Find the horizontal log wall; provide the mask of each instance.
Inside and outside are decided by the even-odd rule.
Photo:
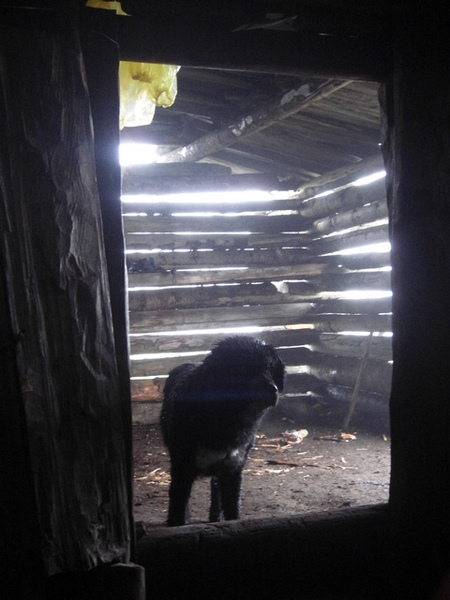
[[[280,404],[291,414],[295,405],[303,416],[330,413],[345,416],[371,332],[374,332],[368,362],[362,375],[358,411],[387,416],[391,374],[391,326],[390,259],[384,177],[366,185],[354,186],[354,181],[383,169],[381,157],[377,156],[361,162],[357,167],[328,174],[286,198],[249,202],[243,190],[238,202],[208,203],[207,195],[188,203],[163,197],[163,190],[152,182],[152,167],[127,167],[123,181],[123,207],[128,266],[133,401],[138,402],[158,402],[169,370],[182,363],[201,361],[214,344],[225,336],[249,327],[252,334],[276,346],[287,366],[288,382]],[[382,251],[352,252],[359,246],[384,243]],[[186,164],[182,174],[184,186],[189,188]],[[155,166],[158,171],[163,167],[170,170],[173,164]],[[174,188],[175,175],[171,179],[170,191]]]

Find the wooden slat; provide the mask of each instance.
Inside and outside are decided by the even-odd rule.
[[[177,331],[181,337],[184,330],[203,330],[202,336],[207,336],[208,329],[216,327],[229,328],[230,334],[242,327],[272,327],[283,326],[287,327],[300,326],[321,332],[336,333],[344,331],[368,331],[373,327],[374,331],[385,332],[390,332],[392,327],[390,315],[342,314],[318,315],[308,314],[307,310],[312,312],[312,305],[297,305],[293,304],[280,307],[261,306],[238,309],[202,309],[167,311],[159,311],[155,314],[149,313],[131,313],[131,333],[138,334]],[[130,342],[133,353],[139,345],[134,345],[136,338],[132,337]],[[265,332],[262,338],[267,339]],[[191,341],[194,336],[190,335]]]
[[[163,331],[217,328],[227,328],[231,329],[251,326],[260,327],[273,326],[297,323],[313,310],[313,303],[271,304],[264,305],[233,307],[222,307],[182,309],[173,310],[167,309],[167,305],[156,311],[136,311],[130,313],[130,332],[135,333],[141,333]]]
[[[348,289],[358,288],[362,290],[375,289],[390,289],[390,272],[353,272],[349,273],[346,269],[325,264],[308,264],[304,263],[289,267],[280,266],[275,268],[249,267],[204,270],[184,271],[169,271],[165,273],[129,273],[129,288],[160,286],[202,285],[210,283],[219,284],[234,283],[283,281],[289,279],[306,279],[309,285],[302,283],[289,282],[286,284],[291,294],[296,295],[308,293],[313,294],[321,291],[344,291]]]
[[[150,250],[152,257],[167,254],[168,265],[176,266],[177,262],[170,262],[169,253],[173,251],[180,255],[180,264],[184,265],[190,259],[182,256],[182,251],[187,255],[188,251],[201,253],[214,251],[236,253],[241,251],[252,252],[252,257],[249,262],[257,261],[260,257],[253,259],[257,252],[270,251],[281,258],[284,252],[293,252],[292,261],[304,262],[303,255],[308,256],[314,261],[314,256],[320,256],[320,261],[338,262],[338,264],[348,263],[351,268],[365,268],[373,266],[383,266],[379,264],[371,264],[371,258],[368,258],[368,264],[363,263],[365,255],[348,255],[336,254],[336,259],[327,254],[365,245],[389,242],[387,224],[365,231],[361,231],[351,235],[330,237],[323,241],[319,239],[314,240],[308,235],[304,234],[290,235],[286,234],[270,236],[262,234],[247,235],[205,234],[178,235],[174,234],[155,235],[139,234],[128,235],[126,241],[126,247],[131,259],[139,256],[143,257]],[[386,253],[388,258],[386,264],[390,264],[390,254]],[[295,253],[300,253],[302,257],[295,258]]]
[[[326,387],[319,398],[314,402],[310,396],[305,394],[298,394],[280,399],[278,412],[281,408],[283,414],[293,422],[307,423],[322,422],[323,417],[332,411],[337,420],[344,412],[350,400],[348,396],[348,388],[340,386],[330,386],[329,391]],[[389,408],[386,396],[360,391],[357,408],[355,412],[355,423],[352,422],[348,430],[354,431],[370,422],[375,423],[377,429],[382,425],[385,431],[389,431]]]
[[[149,234],[128,232],[126,246],[128,250],[132,249],[147,250],[160,249],[164,250],[183,249],[189,250],[223,248],[232,250],[247,248],[272,248],[305,246],[317,255],[325,254],[371,244],[390,241],[387,222],[382,224],[343,235],[334,235],[321,239],[318,234],[314,236],[307,231],[301,230],[295,233],[273,234],[252,232],[252,234],[240,233],[210,232],[185,233],[181,232],[171,233],[154,232]]]
[[[369,272],[359,271],[361,272],[343,272],[338,274],[325,273],[321,276],[312,276],[308,278],[308,282],[316,292],[323,291],[323,292],[344,291],[352,289],[356,289],[360,291],[377,290],[390,290],[391,284],[391,272]],[[287,282],[287,286],[290,294],[297,295],[303,293],[303,284],[294,282]]]
[[[279,247],[263,249],[258,248],[250,250],[240,249],[226,250],[217,248],[209,251],[201,251],[195,250],[184,252],[163,252],[153,253],[147,256],[140,253],[129,254],[127,260],[129,267],[134,267],[129,276],[131,281],[131,274],[140,272],[138,268],[160,268],[168,270],[184,267],[194,268],[192,267],[204,268],[240,266],[267,267],[271,268],[292,265],[301,265],[312,261],[311,253],[304,248],[299,247],[295,249],[284,249]],[[335,261],[324,259],[322,262],[333,265]]]
[[[321,334],[318,342],[312,341],[310,345],[311,349],[317,352],[339,356],[362,358],[368,341],[368,336]],[[370,349],[370,357],[380,360],[392,360],[392,339],[389,337],[374,337]]]
[[[194,335],[183,335],[182,331],[176,335],[164,336],[156,334],[131,338],[130,342],[131,354],[150,354],[154,353],[202,351],[207,352],[211,350],[217,342],[231,335],[228,332],[209,334],[206,328],[202,333]],[[309,329],[301,330],[289,330],[283,329],[276,331],[268,331],[253,333],[252,336],[272,345],[275,347],[301,345],[315,343],[319,344],[319,334]]]
[[[231,175],[231,168],[222,165],[209,163],[169,164],[164,164],[150,163],[125,166],[122,170],[123,174],[122,181],[122,193],[140,193],[130,184],[135,183],[142,182],[144,186],[150,184],[153,179],[167,179],[171,178],[180,179],[190,178],[227,177]]]
[[[339,357],[339,362],[334,356],[330,362],[323,356],[319,363],[315,364],[311,367],[309,372],[324,382],[338,386],[342,386],[353,388],[355,384],[358,373],[359,366],[359,361],[352,363],[355,359]],[[368,392],[375,392],[387,397],[390,392],[392,373],[392,365],[388,363],[369,361],[362,376],[361,386],[361,390]],[[348,365],[343,361],[349,361]]]
[[[326,234],[365,224],[369,222],[376,221],[387,218],[388,212],[386,200],[383,199],[364,206],[355,208],[350,211],[341,212],[321,219],[314,222],[312,226],[314,230],[322,234]]]
[[[247,305],[251,306],[273,304],[284,304],[297,303],[302,300],[309,301],[318,300],[320,296],[309,293],[311,289],[305,282],[303,291],[297,295],[281,293],[277,291],[276,287],[270,283],[266,282],[256,285],[250,283],[222,286],[186,287],[171,289],[165,289],[153,290],[149,293],[145,291],[131,291],[129,295],[129,301],[131,313],[130,317],[133,318],[134,311],[148,311],[163,310],[169,307],[178,309],[187,308],[195,308],[234,307],[238,309]],[[147,315],[151,320],[151,314]]]
[[[338,212],[340,212],[380,200],[386,200],[386,193],[385,182],[384,178],[369,185],[363,186],[353,186],[347,187],[339,191],[328,195],[316,197],[303,201],[300,210],[301,215],[307,219],[314,219],[323,218]],[[368,172],[364,169],[354,175],[356,181],[359,175],[363,175]]]
[[[124,213],[145,213],[150,211],[167,215],[177,212],[193,213],[200,212],[206,213],[214,211],[223,215],[239,212],[264,213],[279,210],[291,210],[300,211],[302,207],[302,201],[289,198],[279,199],[246,200],[246,192],[244,191],[238,196],[234,194],[235,198],[234,202],[216,200],[208,202],[208,194],[186,191],[192,195],[192,199],[186,199],[185,194],[180,194],[178,198],[174,195],[169,198],[153,195],[147,198],[140,196],[128,196],[122,199],[122,209]],[[144,185],[140,193],[145,194],[151,194]],[[223,191],[219,186],[213,190],[219,192]],[[124,187],[121,194],[125,194]],[[307,217],[311,222],[313,218]],[[145,179],[150,181],[150,176]]]
[[[392,297],[383,297],[381,298],[357,299],[329,299],[315,303],[315,312],[324,317],[332,318],[335,314],[338,318],[342,315],[346,317],[353,316],[358,317],[362,315],[370,316],[384,314],[391,314],[392,310]]]
[[[184,232],[203,233],[208,232],[215,233],[232,232],[267,233],[272,232],[276,233],[298,231],[306,231],[309,225],[299,214],[278,216],[263,216],[241,215],[222,217],[215,215],[200,217],[187,217],[175,216],[169,217],[152,215],[149,210],[146,217],[124,216],[124,229],[126,234],[133,233]]]
[[[389,267],[391,263],[390,251],[386,252],[380,252],[368,254],[338,255],[332,257],[328,257],[331,261],[342,265],[348,269],[355,270],[374,268]],[[325,257],[320,257],[324,259]]]
[[[288,248],[276,247],[274,248],[254,248],[246,250],[242,248],[225,249],[217,248],[206,251],[193,250],[189,251],[162,251],[145,254],[141,252],[129,253],[127,260],[130,275],[137,273],[151,272],[162,269],[167,270],[183,267],[192,267],[211,268],[225,266],[235,266],[276,267],[290,265],[302,265],[313,261],[320,264],[335,266],[341,265],[350,270],[385,267],[390,266],[390,252],[376,252],[369,254],[339,255],[314,257],[306,247]]]
[[[252,266],[236,268],[230,267],[214,269],[188,271],[178,270],[167,271],[166,273],[129,273],[129,288],[152,286],[197,285],[212,283],[219,284],[229,283],[262,282],[278,281],[286,279],[299,279],[312,278],[318,275],[337,274],[343,269],[325,264],[304,263],[291,266],[278,266],[256,267]],[[311,286],[311,294],[318,288]]]
[[[129,232],[126,239],[127,250],[151,250],[155,249],[162,250],[185,249],[189,250],[208,249],[213,249],[217,248],[233,250],[247,248],[267,248],[296,247],[311,243],[312,237],[303,231],[292,234],[275,234],[271,235],[263,233],[239,234],[215,232],[201,233],[162,233],[150,234]]]
[[[322,382],[348,386],[354,385],[359,369],[360,359],[352,357],[332,356],[309,351],[304,348],[288,349],[283,348],[278,352],[288,367],[301,368],[302,372],[306,372],[313,375]],[[146,360],[134,360],[131,367],[133,376],[138,377],[144,375],[161,376],[166,375],[175,367],[186,362],[197,363],[202,362],[207,353],[203,351],[189,355],[183,354]],[[363,376],[361,389],[385,394],[389,391],[392,367],[387,361],[369,360]]]
[[[306,345],[313,350],[322,353],[360,358],[364,353],[367,337],[363,336],[328,334],[321,334],[313,330],[284,330],[277,331],[267,331],[251,335],[277,347],[286,346]],[[155,334],[130,338],[130,351],[132,356],[139,354],[151,354],[173,352],[209,351],[219,341],[231,335],[225,332],[220,334],[209,334],[206,329],[203,334],[184,336],[181,331],[177,335],[163,336]],[[370,356],[379,360],[392,360],[392,341],[390,337],[375,337],[373,339]]]
[[[382,420],[387,432],[389,429],[389,406],[390,390],[377,392],[367,391],[359,389],[358,400],[356,407],[355,414],[363,413],[364,422],[378,421]],[[342,408],[346,409],[352,398],[354,386],[343,386],[330,384],[324,387],[328,402],[334,401],[335,408],[342,412]],[[349,429],[352,430],[353,425],[351,422]]]
[[[188,192],[203,193],[212,190],[224,190],[244,193],[248,190],[264,190],[268,191],[290,189],[289,180],[283,181],[282,185],[275,175],[258,173],[250,174],[216,175],[203,176],[199,174],[195,174],[175,177],[165,175],[155,174],[151,170],[147,176],[137,177],[133,174],[124,174],[122,191],[123,195],[135,194],[184,194]],[[194,166],[206,163],[190,163]],[[161,167],[170,166],[169,165],[157,165]]]
[[[253,306],[277,303],[283,305],[302,302],[311,303],[319,303],[338,299],[345,294],[345,289],[330,289],[323,291],[307,282],[295,283],[280,282],[280,292],[276,288],[275,283],[263,282],[261,283],[241,283],[223,285],[187,286],[146,290],[131,290],[129,295],[130,301],[131,317],[135,311],[149,311],[162,310],[168,307],[180,309],[192,308],[235,307]],[[387,284],[389,277],[367,280],[365,291],[389,290]],[[379,282],[386,283],[385,287],[379,288]],[[339,287],[336,283],[335,288]]]
[[[194,213],[208,213],[213,211],[222,215],[239,212],[262,213],[277,211],[301,211],[303,202],[295,199],[269,199],[246,201],[246,193],[244,190],[238,198],[233,202],[218,201],[208,202],[208,195],[204,193],[196,194],[195,201],[186,200],[185,195],[171,195],[169,200],[161,196],[153,196],[149,199],[138,196],[133,201],[133,195],[122,200],[122,208],[124,213],[142,213],[153,212],[168,215],[175,212]],[[139,194],[150,194],[147,188],[143,184]],[[224,191],[216,187],[215,192]],[[121,194],[126,194],[124,186]],[[360,200],[359,205],[363,204],[364,200]],[[144,181],[151,180],[148,176]],[[307,220],[313,221],[312,217]]]
[[[389,241],[388,223],[382,223],[373,227],[339,235],[330,236],[326,238],[318,238],[313,242],[309,246],[312,252],[320,255],[349,249],[372,244],[387,242]]]
[[[383,159],[380,153],[352,165],[337,169],[327,173],[308,182],[298,189],[294,197],[300,199],[306,199],[331,191],[349,184],[356,179],[373,174],[373,173],[384,169],[384,164]]]
[[[301,322],[303,325],[310,324],[315,330],[326,333],[338,333],[344,331],[369,331],[373,328],[374,331],[385,332],[390,332],[392,328],[391,314],[335,314],[331,313],[318,315],[309,314],[302,317]]]

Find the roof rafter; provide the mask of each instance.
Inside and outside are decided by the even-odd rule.
[[[194,162],[230,146],[246,137],[269,127],[274,123],[292,115],[306,108],[324,97],[349,84],[349,81],[328,80],[324,82],[315,80],[308,83],[304,83],[298,87],[271,99],[250,114],[242,116],[220,129],[205,135],[186,146],[180,147],[161,156],[157,161],[162,163],[169,162]]]

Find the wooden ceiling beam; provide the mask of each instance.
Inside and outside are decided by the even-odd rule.
[[[154,8],[148,16],[117,16],[110,11],[83,8],[79,26],[86,31],[95,31],[103,34],[117,42],[122,60],[176,64],[184,66],[231,69],[247,71],[293,74],[327,78],[360,79],[383,81],[391,70],[391,49],[395,20],[388,15],[341,14],[337,16],[327,6],[321,9],[303,8],[296,17],[294,29],[290,31],[262,28],[240,30],[225,9],[218,16],[207,12],[200,15],[193,10],[180,13],[166,9]]]

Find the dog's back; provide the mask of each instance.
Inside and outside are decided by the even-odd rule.
[[[160,421],[164,441],[170,450],[175,444],[193,447],[198,445],[216,448],[228,447],[241,443],[243,438],[247,438],[252,435],[260,419],[268,408],[276,404],[279,391],[283,388],[285,368],[273,347],[248,336],[236,336],[221,340],[201,364],[187,363],[174,368],[170,373],[166,383]]]

